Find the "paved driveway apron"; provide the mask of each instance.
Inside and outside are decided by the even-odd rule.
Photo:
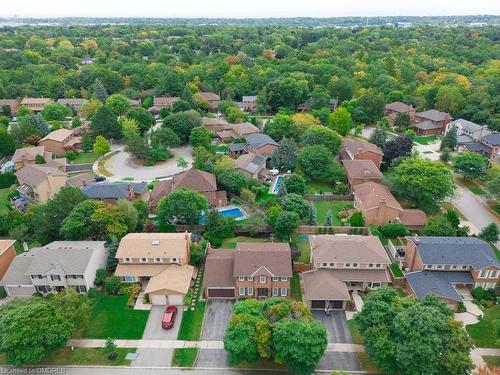
[[[327,330],[328,338],[328,343],[352,343],[352,339],[348,327],[345,312],[340,310],[334,310],[329,317],[322,311],[312,311],[313,316],[324,324]],[[359,361],[356,353],[346,352],[326,352],[319,362],[317,368],[321,370],[334,370],[357,371],[361,370]]]
[[[175,322],[174,327],[169,330],[162,329],[161,326],[162,316],[166,306],[153,306],[150,311],[147,323],[142,338],[150,340],[176,340],[182,317],[183,312],[182,307],[178,307],[178,311]],[[131,364],[135,366],[170,366],[174,349],[137,349],[138,358]]]
[[[222,340],[227,326],[230,320],[232,312],[233,302],[224,300],[222,301],[208,301],[205,312],[202,336],[202,340],[214,340],[218,341]],[[225,350],[215,349],[200,349],[196,364],[197,367],[213,368],[227,367],[227,354]]]

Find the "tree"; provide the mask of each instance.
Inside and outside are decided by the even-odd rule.
[[[6,362],[11,365],[18,367],[28,364],[35,363],[43,358],[52,350],[64,346],[67,341],[73,335],[72,325],[59,309],[50,304],[48,300],[40,298],[30,298],[28,299],[17,299],[9,303],[0,306],[0,351],[6,354]]]
[[[486,181],[486,185],[489,191],[490,191],[498,200],[500,196],[500,174],[496,176],[495,176],[490,179]]]
[[[125,218],[125,222],[128,228],[128,232],[134,232],[136,229],[138,221],[138,213],[133,204],[129,200],[123,199],[119,199],[116,206],[118,210],[123,216]]]
[[[248,184],[246,178],[239,172],[235,170],[227,170],[217,175],[217,181],[223,188],[232,193],[236,194],[240,194],[242,188],[246,187]]]
[[[443,137],[441,142],[440,149],[443,150],[447,148],[450,150],[454,150],[456,148],[457,144],[457,130],[455,126],[452,126],[446,133]]]
[[[384,128],[380,126],[377,126],[371,135],[370,134],[369,142],[374,144],[381,148],[384,148],[387,137],[387,136],[386,132]]]
[[[445,85],[439,88],[436,95],[436,101],[435,108],[441,111],[448,112],[454,116],[458,114],[464,107],[466,102],[465,98],[460,89],[457,86]]]
[[[344,107],[338,107],[334,112],[330,114],[329,119],[329,125],[332,130],[336,131],[339,135],[345,136],[349,132],[352,125],[352,120],[351,115]]]
[[[309,205],[302,196],[294,193],[288,193],[281,201],[281,206],[285,211],[294,212],[298,214],[300,219],[306,218],[309,212]]]
[[[185,158],[180,157],[176,159],[177,168],[178,167],[183,169],[183,170],[189,166],[188,162],[184,159]]]
[[[105,103],[108,97],[108,94],[106,89],[102,83],[97,77],[93,85],[93,96],[100,101],[100,102]]]
[[[125,151],[131,154],[136,158],[140,160],[147,160],[150,155],[150,148],[145,138],[140,136],[135,136],[127,140],[127,143],[125,147]]]
[[[393,191],[400,197],[414,201],[420,207],[427,210],[432,210],[437,208],[442,200],[452,195],[455,189],[453,178],[451,172],[446,165],[438,161],[433,161],[426,159],[409,158],[402,161],[392,172],[387,179]]]
[[[140,134],[138,122],[134,119],[130,119],[126,117],[121,117],[123,118],[120,118],[119,122],[122,128],[122,133],[123,137],[127,140]]]
[[[156,145],[161,145],[165,147],[176,147],[180,145],[181,141],[177,135],[172,129],[168,128],[161,128],[151,132],[150,140],[151,138],[151,144]]]
[[[294,78],[287,77],[285,78],[279,78],[276,80],[268,83],[264,86],[261,97],[259,95],[259,102],[265,103],[269,108],[270,111],[274,113],[281,108],[296,108],[296,106],[306,100],[308,92],[308,82],[304,79],[299,80]]]
[[[330,208],[327,212],[325,221],[325,225],[328,226],[332,226],[333,224],[333,214],[331,209]]]
[[[298,214],[294,212],[282,211],[277,215],[274,226],[274,235],[284,241],[289,239],[293,231],[299,226],[300,218]]]
[[[364,224],[364,219],[362,214],[361,211],[357,211],[353,213],[353,214],[349,219],[349,223],[350,223],[352,227],[362,227]]]
[[[14,154],[16,148],[14,140],[12,136],[5,128],[0,126],[0,158]]]
[[[172,129],[178,136],[182,143],[186,143],[189,139],[189,137],[193,128],[202,125],[201,118],[198,112],[191,110],[189,111],[176,113],[165,118],[162,126]]]
[[[447,210],[446,215],[446,219],[449,221],[453,228],[457,229],[459,228],[460,220],[460,219],[457,213],[458,212],[453,209],[449,210]]]
[[[234,236],[234,230],[236,226],[236,222],[233,217],[225,217],[216,210],[210,210],[207,215],[204,223],[205,227],[205,235],[208,240],[211,241],[215,239],[220,239],[232,237]]]
[[[170,223],[189,224],[198,224],[200,220],[201,215],[204,210],[208,209],[208,203],[205,197],[192,190],[182,188],[176,190],[167,196],[162,198],[159,203],[157,210],[158,222],[164,224]]]
[[[385,102],[382,95],[378,94],[368,91],[356,100],[359,107],[363,113],[365,117],[365,123],[375,123],[382,117],[384,109]]]
[[[308,146],[303,148],[299,158],[303,173],[310,179],[331,179],[333,170],[331,158],[326,156],[331,154],[324,146],[318,145],[314,145],[312,146]]]
[[[338,154],[339,151],[342,144],[342,137],[335,131],[323,126],[313,126],[304,133],[302,140],[302,146],[304,147],[312,145],[323,145],[334,155]]]
[[[155,123],[154,117],[146,109],[142,108],[130,108],[126,114],[127,118],[136,120],[139,128],[140,135],[144,135]]]
[[[456,155],[452,160],[453,170],[457,173],[463,176],[466,180],[470,180],[484,176],[486,172],[487,166],[487,162],[486,158],[479,154],[475,152],[464,151]]]
[[[140,232],[142,232],[144,225],[147,221],[149,212],[148,203],[141,199],[135,199],[132,203],[132,204],[136,210],[138,215],[137,221],[137,225],[135,231]]]
[[[97,155],[102,156],[108,153],[111,149],[111,145],[103,136],[99,135],[98,135],[95,140],[95,141],[93,145],[93,150]]]
[[[83,104],[82,105],[81,110],[82,114],[86,119],[90,120],[97,112],[103,105],[103,104],[100,100],[96,99],[90,99],[89,101]]]
[[[194,147],[198,146],[202,146],[208,149],[210,146],[212,138],[212,134],[211,133],[206,127],[202,126],[199,126],[192,129],[189,139],[190,144],[194,146]]]
[[[315,226],[317,225],[317,212],[315,207],[314,204],[310,203],[309,205],[308,214],[308,225]]]
[[[404,237],[408,235],[410,233],[409,232],[405,225],[396,223],[387,223],[389,224],[382,225],[380,228],[380,232],[381,232],[383,236],[390,238]]]
[[[126,97],[124,95],[118,94],[112,94],[106,99],[106,103],[105,105],[116,115],[121,116],[123,115],[129,110],[130,106],[130,100]]]
[[[278,113],[274,118],[267,123],[264,129],[264,133],[268,135],[276,141],[278,142],[285,138],[292,138],[297,141],[299,137],[295,134],[293,134],[293,128],[292,130],[293,120],[290,115],[283,113]]]
[[[242,323],[230,324],[228,327],[224,335],[224,347],[228,354],[228,362],[232,365],[236,365],[244,361],[251,363],[256,362],[259,358],[259,354],[257,350],[257,347],[253,339],[256,333],[255,326],[254,326],[240,322]]]
[[[271,158],[270,163],[271,167],[275,168],[282,172],[295,169],[298,157],[298,150],[296,145],[293,139],[289,138],[283,138],[279,143],[279,147],[274,149]]]
[[[406,157],[412,155],[413,142],[411,139],[405,136],[398,136],[395,138],[387,141],[383,147],[383,161],[388,167],[394,159]]]
[[[106,106],[101,106],[93,117],[91,123],[91,127],[95,135],[101,135],[109,139],[120,139],[122,136],[122,128],[117,119],[116,115]]]
[[[281,203],[287,195],[288,193],[286,184],[282,183],[281,183],[278,188],[278,190],[276,196],[276,201],[279,203]]]
[[[333,96],[337,98],[342,102],[346,100],[350,100],[353,96],[356,86],[355,81],[348,77],[340,77],[340,78],[333,80],[328,85],[331,92]]]
[[[499,231],[498,227],[496,223],[490,223],[488,226],[484,227],[479,235],[480,238],[488,242],[492,243],[496,243],[499,239]]]
[[[412,123],[409,115],[408,113],[398,113],[396,117],[394,122],[394,126],[398,127],[399,129],[403,130]]]
[[[447,218],[441,215],[437,215],[430,218],[424,226],[422,230],[422,235],[429,236],[452,236],[450,237],[456,236],[456,230],[453,226],[451,222],[447,220]]]
[[[63,121],[65,120],[67,115],[69,115],[68,110],[64,105],[57,103],[48,103],[44,108],[41,113],[43,117],[46,121]]]
[[[440,160],[444,163],[448,163],[451,159],[452,156],[451,153],[450,149],[446,147],[446,148],[443,149],[440,155]]]
[[[292,175],[288,175],[284,176],[282,182],[286,188],[286,191],[290,193],[295,193],[300,195],[304,195],[306,186],[306,182],[304,178],[300,175],[294,174],[290,174]]]
[[[120,242],[116,236],[110,236],[107,241],[105,246],[108,254],[107,259],[107,264],[106,269],[110,272],[115,272],[118,262],[115,256]],[[106,270],[102,269],[102,275],[100,278],[100,284],[98,284],[97,279],[98,274],[97,273],[101,270],[97,269],[96,274],[96,281],[94,282],[96,286],[103,285],[106,274]],[[135,201],[143,201],[139,199]]]
[[[75,206],[67,217],[61,222],[60,233],[64,239],[73,241],[78,240],[83,240],[92,236],[96,231],[91,220],[91,216],[97,208],[102,202],[91,200],[84,200]]]

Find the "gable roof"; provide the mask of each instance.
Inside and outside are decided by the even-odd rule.
[[[202,120],[202,125],[205,126],[227,125],[229,125],[229,124],[226,120],[219,118],[213,118],[203,117]]]
[[[149,293],[166,290],[184,294],[188,292],[194,272],[194,267],[190,265],[169,264],[165,266],[162,271],[152,277],[151,278],[146,286],[145,293]]]
[[[260,270],[275,276],[281,276],[292,277],[292,272],[291,251],[288,243],[237,243],[235,251],[234,269],[233,274],[234,277],[243,275],[248,276],[253,275]]]
[[[437,124],[431,120],[424,120],[424,121],[412,124],[412,126],[419,129],[426,130],[439,129],[443,127],[441,126],[443,125]]]
[[[351,160],[347,159],[341,161],[346,171],[347,176],[351,179],[369,178],[372,179],[382,179],[383,175],[377,167],[372,160]]]
[[[361,203],[365,209],[369,210],[371,209],[378,208],[382,203],[397,210],[402,210],[402,208],[398,202],[390,191],[387,186],[374,182],[367,182],[355,186],[353,190],[355,195]]]
[[[18,178],[22,180],[26,183],[32,186],[37,186],[48,178],[49,175],[58,176],[65,176],[67,174],[55,168],[43,166],[44,165],[28,165],[23,168],[15,173]]]
[[[427,119],[431,121],[442,121],[450,117],[450,114],[445,112],[440,111],[433,109],[429,110],[417,113],[416,112],[416,116]]]
[[[204,287],[233,287],[235,283],[233,273],[234,266],[235,252],[233,249],[219,249],[217,250],[213,250],[206,258],[204,280]]]
[[[153,105],[156,106],[169,106],[180,100],[180,97],[169,97],[163,96],[165,97],[154,97],[153,100]]]
[[[214,174],[197,169],[193,169],[195,168],[182,172],[173,177],[172,191],[181,188],[186,188],[200,192],[211,191],[216,191],[217,187],[216,178]]]
[[[6,251],[12,246],[13,246],[16,241],[17,240],[13,240],[7,239],[9,240],[0,240],[0,255],[1,255]]]
[[[209,101],[216,101],[220,100],[220,97],[216,94],[212,92],[200,92],[201,97],[206,100]]]
[[[47,104],[53,101],[49,98],[30,98],[26,97],[22,99],[21,104],[22,105],[36,104],[41,105]]]
[[[344,138],[344,141],[342,147],[349,153],[354,156],[360,153],[368,151],[383,155],[383,151],[377,146],[371,143],[360,140],[356,140],[348,138]]]
[[[500,133],[494,132],[496,133],[492,133],[481,138],[481,141],[484,141],[495,146],[496,146],[500,145]]]
[[[257,133],[251,134],[245,137],[246,143],[252,147],[252,148],[257,149],[265,145],[271,145],[278,146],[278,143],[274,141],[271,137],[266,134],[260,133],[261,132]]]
[[[395,111],[396,112],[405,113],[409,112],[413,110],[413,107],[404,103],[400,102],[394,102],[386,105],[385,108],[387,110]]]
[[[390,260],[380,240],[377,236],[345,235],[314,235],[309,237],[311,248],[312,257],[315,263],[333,263],[338,262],[343,263],[347,262],[364,263],[374,263],[389,264]]]
[[[129,186],[135,194],[139,195],[143,193],[147,186],[147,184],[142,182],[140,183],[123,183],[119,182],[113,183],[106,183],[93,183],[83,186],[82,189],[83,193],[90,199],[114,199],[127,198],[129,194]]]
[[[174,257],[185,257],[186,251],[190,245],[191,233],[130,233],[123,237],[122,239],[116,253],[115,258],[123,258],[127,257],[134,258],[146,257],[150,258],[159,257],[169,258]]]
[[[69,178],[66,182],[66,186],[71,187],[81,187],[93,182],[94,180],[94,176],[90,173],[80,173],[82,174],[75,175]]]
[[[338,279],[335,275],[334,270],[316,269],[315,270],[303,272],[301,275],[304,289],[304,300],[343,300],[345,301],[350,299],[350,295],[345,282]]]
[[[456,290],[453,284],[473,284],[474,281],[470,272],[446,271],[418,271],[405,274],[406,279],[412,290],[417,298],[422,298],[428,295],[435,295],[449,299],[454,301],[461,302],[462,298]]]
[[[45,150],[44,146],[36,146],[32,147],[27,147],[16,149],[16,150],[12,158],[13,163],[24,161],[33,161],[35,160],[37,155],[44,156],[44,150]]]
[[[240,137],[245,137],[245,136],[260,132],[260,129],[251,123],[245,122],[244,123],[234,124],[232,128]]]
[[[407,236],[406,239],[414,243],[420,255],[423,264],[448,264],[471,265],[474,269],[479,270],[487,267],[494,266],[500,269],[500,263],[497,259],[490,245],[481,239],[474,237],[419,237]]]
[[[252,153],[242,155],[236,159],[235,168],[242,169],[252,174],[257,172],[266,165],[266,159],[264,156]]]
[[[66,128],[61,128],[51,132],[44,137],[38,142],[42,142],[47,140],[51,140],[57,142],[63,142],[68,138],[73,135],[73,130],[65,129]]]
[[[472,132],[478,131],[482,129],[484,127],[473,122],[461,118],[451,122],[448,126],[450,127],[460,125],[461,128],[467,131]]]
[[[77,106],[83,105],[83,104],[87,102],[87,100],[83,98],[61,98],[57,100],[57,103],[64,105]]]
[[[257,100],[257,96],[242,96],[242,101],[245,102],[251,101],[255,101]]]

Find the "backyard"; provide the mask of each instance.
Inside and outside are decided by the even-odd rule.
[[[300,252],[300,256],[298,260],[298,262],[309,263],[310,257],[310,251],[309,238],[307,234],[301,234],[293,233],[292,236],[291,246],[298,248]]]
[[[239,242],[252,242],[259,243],[270,242],[270,238],[256,238],[244,236],[238,236],[234,237],[228,238],[222,240],[221,248],[232,249],[236,248],[236,244]]]
[[[293,272],[293,276],[292,280],[291,287],[292,298],[297,301],[302,301],[302,295],[300,283],[300,277],[298,272]]]
[[[75,164],[88,164],[93,163],[97,160],[99,156],[93,152],[79,152],[76,158],[70,163]]]
[[[466,330],[473,340],[475,345],[474,346],[488,348],[500,348],[500,340],[498,340],[499,327],[498,326],[498,321],[500,321],[500,305],[497,305],[484,311],[484,316],[477,324],[466,326]]]
[[[328,210],[331,210],[333,215],[333,226],[341,226],[341,221],[338,215],[339,212],[344,209],[349,209],[353,208],[353,201],[321,200],[312,201],[317,211],[317,225],[325,225]]]
[[[308,194],[313,194],[325,192],[331,192],[333,191],[333,187],[331,183],[327,181],[315,180],[316,181],[311,181],[307,182],[306,186],[306,190],[305,193]]]
[[[436,135],[432,135],[430,136],[417,136],[414,141],[422,145],[427,145],[434,142],[438,140],[440,138]]]
[[[150,312],[146,310],[134,310],[127,307],[128,295],[118,296],[100,295],[92,310],[89,324],[80,334],[80,338],[88,338],[105,339],[111,337],[117,339],[141,339]]]

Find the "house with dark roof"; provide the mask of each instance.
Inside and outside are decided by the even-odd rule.
[[[261,181],[267,180],[270,176],[270,174],[266,167],[266,157],[253,153],[245,154],[238,157],[235,162],[235,169],[243,174],[247,178],[255,179]]]
[[[161,199],[178,189],[183,188],[193,190],[205,196],[207,199],[211,207],[227,206],[227,196],[226,192],[217,190],[216,176],[214,174],[193,168],[175,175],[171,179],[159,181],[155,185],[151,194],[150,205],[152,211],[155,211]]]
[[[205,264],[204,293],[207,299],[239,299],[253,298],[264,300],[271,297],[291,297],[290,288],[292,276],[292,269],[291,250],[288,243],[237,243],[235,249],[209,249]]]
[[[495,161],[500,163],[500,133],[494,132],[484,136],[477,142],[471,142],[458,145],[458,150],[461,151],[466,150],[479,153],[487,158],[491,162]]]
[[[245,151],[248,153],[253,153],[261,155],[267,158],[271,156],[274,150],[279,147],[279,144],[266,134],[260,133],[261,132],[257,133],[251,134],[245,137],[246,145]]]
[[[445,132],[446,133],[454,127],[457,133],[457,148],[466,143],[479,142],[483,136],[491,134],[491,132],[486,125],[479,125],[473,122],[467,120],[461,119],[457,119],[447,124]]]
[[[442,297],[449,306],[456,310],[458,303],[463,301],[459,289],[470,290],[477,287],[481,287],[485,289],[495,289],[500,277],[500,264],[492,248],[487,242],[475,237],[429,237],[407,236],[406,240],[405,257],[404,265],[406,270],[407,290],[418,298],[422,298],[426,295],[432,294]]]
[[[451,122],[452,118],[450,114],[445,112],[440,111],[433,109],[431,109],[423,112],[419,112],[415,114],[414,122],[412,124],[413,129],[417,134],[422,136],[439,135],[443,134],[446,128],[447,124]]]
[[[87,99],[81,98],[61,98],[57,100],[57,103],[65,106],[73,110],[77,113],[80,114],[82,106],[88,102]]]
[[[88,199],[103,201],[112,204],[116,204],[119,199],[125,199],[129,200],[140,199],[147,200],[149,197],[149,192],[147,188],[147,184],[144,182],[137,183],[115,182],[111,183],[105,182],[103,183],[93,183],[82,186],[82,190]]]
[[[416,112],[414,108],[410,105],[400,102],[393,102],[385,105],[384,110],[384,116],[386,116],[391,123],[394,123],[399,114],[408,114],[410,121],[414,121],[415,116]]]
[[[344,138],[340,153],[340,160],[371,160],[374,164],[379,169],[382,162],[383,155],[383,151],[377,146],[371,143],[357,139]]]

